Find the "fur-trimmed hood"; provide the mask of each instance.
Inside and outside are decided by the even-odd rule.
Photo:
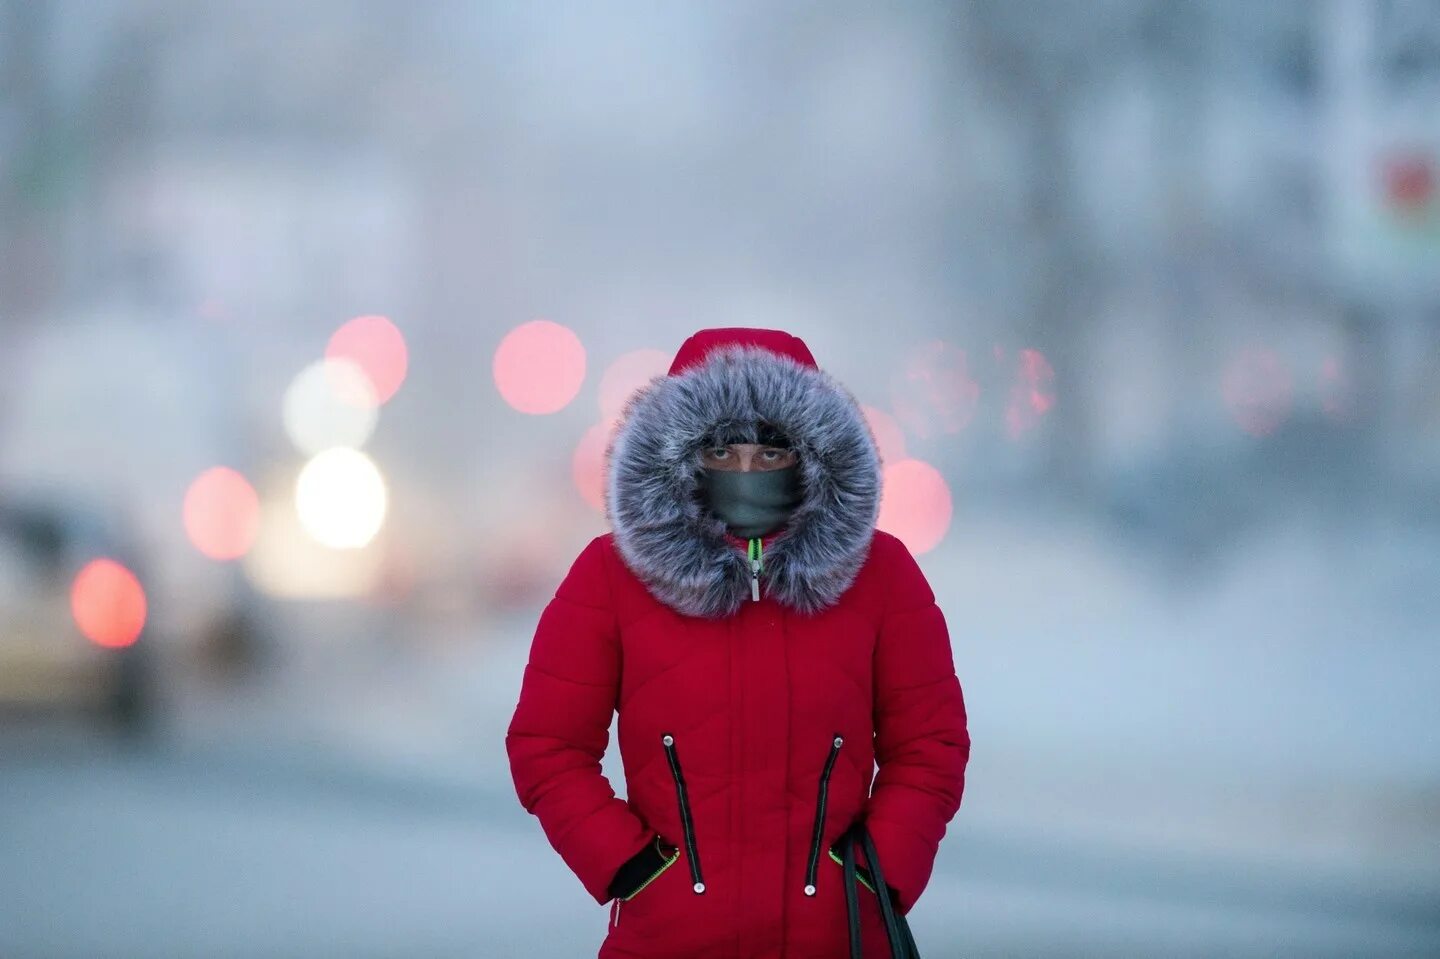
[[[733,615],[750,596],[750,570],[745,552],[736,546],[724,523],[705,507],[699,496],[700,449],[721,442],[758,442],[758,424],[767,423],[786,433],[798,455],[804,496],[784,527],[765,538],[763,588],[767,596],[801,613],[815,613],[836,603],[865,563],[878,515],[881,483],[880,462],[874,439],[856,400],[844,386],[816,366],[803,341],[777,330],[730,329],[700,331],[683,344],[668,375],[657,377],[630,397],[606,451],[606,512],[620,557],[658,600],[684,614],[709,618]]]

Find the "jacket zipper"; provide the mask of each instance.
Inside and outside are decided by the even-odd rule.
[[[751,572],[751,601],[759,601],[760,597],[759,582],[759,575],[763,570],[763,541],[758,538],[751,538],[748,542],[748,554]]]
[[[804,891],[807,896],[815,896],[816,890],[817,870],[823,836],[828,789],[828,782],[839,751],[844,741],[842,736],[837,733],[833,739],[829,753],[820,778],[810,854],[808,859]]]
[[[686,786],[684,781],[675,747],[675,737],[668,733],[661,736],[672,775],[675,782],[689,866],[693,883],[693,891],[697,894],[703,894],[706,888],[703,881]]]

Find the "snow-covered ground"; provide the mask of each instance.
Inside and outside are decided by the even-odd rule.
[[[10,959],[221,957],[579,957],[595,954],[607,913],[590,900],[504,792],[440,787],[404,776],[389,778],[317,755],[216,746],[161,752],[112,752],[84,742],[47,751],[45,757],[7,752],[0,807],[0,954]],[[953,832],[913,924],[927,956],[1176,956],[1297,957],[1434,956],[1440,948],[1436,882],[1407,884],[1390,873],[1354,866],[1303,870],[1250,857],[1182,855],[1063,837],[1039,824],[1028,832],[963,822]]]

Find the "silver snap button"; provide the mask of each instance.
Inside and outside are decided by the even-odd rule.
[[[834,746],[838,748],[843,745],[843,737],[837,735],[834,739]]]
[[[807,885],[804,887],[804,891],[807,896],[814,896],[816,893],[816,887],[813,885]]]
[[[696,894],[703,894],[705,891],[705,883],[695,883],[693,889]]]
[[[673,745],[674,741],[673,736],[667,734],[663,736],[663,742],[665,746]]]

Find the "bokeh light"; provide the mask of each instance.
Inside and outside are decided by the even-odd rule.
[[[909,431],[922,438],[960,432],[973,420],[981,389],[971,374],[966,352],[942,340],[933,340],[913,351],[892,384],[893,407],[899,420]]]
[[[183,522],[187,536],[194,547],[207,557],[223,561],[239,558],[251,548],[258,530],[259,504],[255,490],[244,476],[229,467],[215,467],[202,473],[191,483],[183,501]]]
[[[885,467],[881,506],[877,527],[900,538],[914,555],[928,552],[941,542],[948,531],[953,511],[951,492],[947,482],[936,468],[919,459],[904,459]]]
[[[1353,382],[1346,369],[1335,356],[1323,358],[1318,377],[1318,394],[1322,412],[1327,418],[1337,423],[1348,423],[1354,421],[1356,410],[1356,398]]]
[[[361,447],[369,440],[377,421],[379,400],[371,379],[357,363],[347,359],[323,359],[309,365],[296,376],[284,395],[282,415],[285,431],[296,448],[311,455],[336,446]]]
[[[71,591],[71,608],[74,619],[82,634],[97,645],[109,648],[121,648],[134,644],[143,630],[147,615],[147,603],[144,591],[137,577],[127,568],[113,559],[97,558],[86,564],[75,577]]]
[[[1381,175],[1384,195],[1388,206],[1396,213],[1405,217],[1416,217],[1426,212],[1435,197],[1436,189],[1436,176],[1433,159],[1423,151],[1412,151],[1388,157],[1381,165]]]
[[[353,549],[363,547],[373,539],[383,524],[388,506],[388,496],[384,481],[377,466],[364,454],[350,448],[335,448],[317,454],[302,469],[296,483],[295,500],[297,514],[304,529],[319,543],[337,549]]]
[[[208,321],[218,323],[229,319],[229,313],[223,301],[215,297],[207,297],[200,301],[196,308],[198,315]]]
[[[506,334],[495,351],[492,367],[495,385],[505,401],[517,411],[536,415],[554,413],[568,405],[579,392],[586,372],[586,354],[579,337],[567,327],[549,320],[535,320],[516,327]]]
[[[1039,350],[1028,348],[1018,351],[1015,373],[1007,403],[1006,414],[1006,429],[1009,436],[1014,439],[1034,429],[1046,413],[1053,407],[1055,400],[1053,368],[1045,356]]]
[[[641,349],[622,354],[607,367],[601,378],[599,386],[599,403],[602,419],[611,420],[619,417],[629,397],[653,378],[666,374],[672,358],[658,349]]]
[[[605,484],[604,453],[616,424],[614,420],[607,419],[590,427],[581,438],[572,455],[572,480],[577,491],[590,506],[600,512],[604,512]]]
[[[869,405],[862,405],[862,410],[876,443],[882,462],[889,463],[904,459],[906,455],[906,446],[904,433],[898,421],[888,412]]]
[[[1249,346],[1236,353],[1227,364],[1222,375],[1221,390],[1226,407],[1237,424],[1247,433],[1262,437],[1272,434],[1289,415],[1293,399],[1293,381],[1289,370],[1274,351],[1260,346]]]
[[[270,596],[297,599],[346,599],[369,595],[377,586],[385,556],[380,537],[361,549],[333,549],[316,541],[301,524],[295,505],[277,483],[277,496],[262,498],[259,532],[254,546],[242,561],[247,578],[257,589]]]
[[[357,365],[369,380],[373,390],[374,403],[383,405],[393,397],[404,381],[408,368],[408,351],[403,335],[387,317],[376,315],[357,316],[344,324],[331,336],[325,352],[326,359],[347,360]],[[363,402],[364,394],[352,394],[342,390],[341,396],[349,402]]]

